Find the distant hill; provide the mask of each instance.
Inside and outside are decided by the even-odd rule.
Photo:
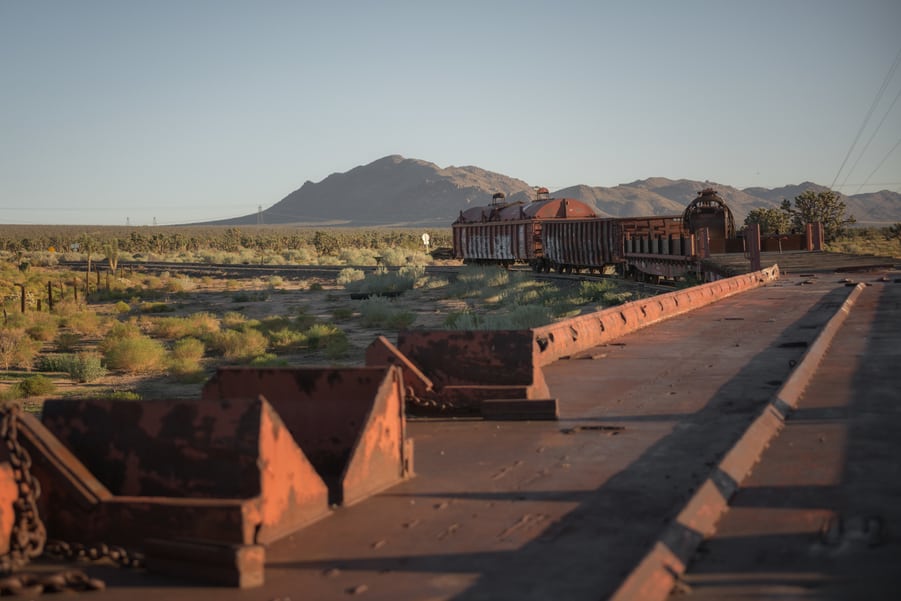
[[[260,223],[273,224],[368,226],[447,226],[466,208],[490,204],[493,193],[504,192],[509,201],[528,200],[534,197],[533,186],[521,180],[471,166],[442,168],[430,162],[391,155],[365,165],[356,167],[344,173],[334,173],[318,183],[309,181],[261,213],[207,223],[221,225],[247,225]],[[824,190],[829,188],[810,182],[771,189],[756,187],[742,190],[719,183],[656,177],[611,187],[573,186],[554,191],[552,196],[576,198],[592,205],[604,216],[633,216],[677,214],[705,187],[714,187],[731,208],[739,225],[755,207],[778,207],[784,198],[792,199],[807,189]],[[888,191],[844,197],[849,211],[861,223],[884,222],[901,222],[901,194]]]

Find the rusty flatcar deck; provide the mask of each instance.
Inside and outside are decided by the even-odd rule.
[[[560,403],[560,422],[410,421],[407,432],[416,441],[416,477],[354,506],[337,508],[331,516],[268,547],[265,586],[243,591],[198,586],[138,571],[130,572],[103,566],[87,566],[88,573],[107,579],[110,589],[89,595],[96,599],[345,599],[352,596],[369,599],[596,599],[610,596],[666,530],[671,521],[788,376],[814,338],[850,293],[841,276],[829,274],[814,278],[791,276],[655,325],[545,368],[547,384]]]
[[[901,540],[898,535],[901,518],[901,344],[901,273],[894,273],[888,282],[877,282],[863,290],[795,412],[789,415],[785,427],[761,458],[761,462],[737,492],[714,537],[703,546],[689,570],[678,598],[691,600],[770,599],[778,598],[895,600],[901,595]]]

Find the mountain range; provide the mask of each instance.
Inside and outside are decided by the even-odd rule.
[[[508,202],[535,198],[535,187],[527,182],[473,166],[443,168],[426,161],[391,155],[341,173],[334,173],[317,183],[309,181],[270,207],[258,213],[207,223],[211,225],[290,224],[313,226],[399,226],[440,227],[450,225],[463,209],[490,204],[493,193],[504,192]],[[738,225],[752,209],[759,207],[779,207],[783,199],[791,200],[806,190],[822,191],[829,188],[809,182],[772,189],[757,187],[741,189],[713,182],[656,177],[611,187],[597,187],[578,185],[552,191],[550,196],[574,198],[592,205],[603,216],[635,216],[680,214],[703,188],[714,187],[732,210]],[[884,224],[901,221],[901,193],[883,191],[842,197],[849,213],[862,225]]]

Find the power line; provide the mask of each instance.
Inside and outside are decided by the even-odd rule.
[[[834,189],[838,179],[874,111],[901,61],[901,49],[899,49],[894,61],[884,79],[882,84],[875,97],[859,129],[832,182],[829,189]]]
[[[858,188],[855,192],[855,194],[861,190],[867,183],[872,176],[878,171],[893,152],[901,145],[901,139],[900,137],[897,143],[889,150],[876,167]],[[873,184],[876,185],[885,185],[883,184]]]
[[[865,154],[873,140],[901,96],[901,90],[900,88],[892,102],[884,114],[879,123],[873,131],[854,163],[848,172],[840,187],[843,188],[850,176],[854,171],[862,158]]]

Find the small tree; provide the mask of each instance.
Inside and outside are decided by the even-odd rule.
[[[840,235],[845,227],[856,222],[854,217],[846,214],[846,206],[839,194],[831,190],[816,192],[811,189],[794,198],[794,205],[785,198],[782,203],[781,208],[791,220],[792,227],[802,229],[806,223],[823,222],[826,242],[830,242]]]
[[[744,224],[747,226],[755,223],[760,225],[761,234],[774,233],[786,233],[790,228],[790,216],[782,210],[774,208],[754,208],[745,219]]]

